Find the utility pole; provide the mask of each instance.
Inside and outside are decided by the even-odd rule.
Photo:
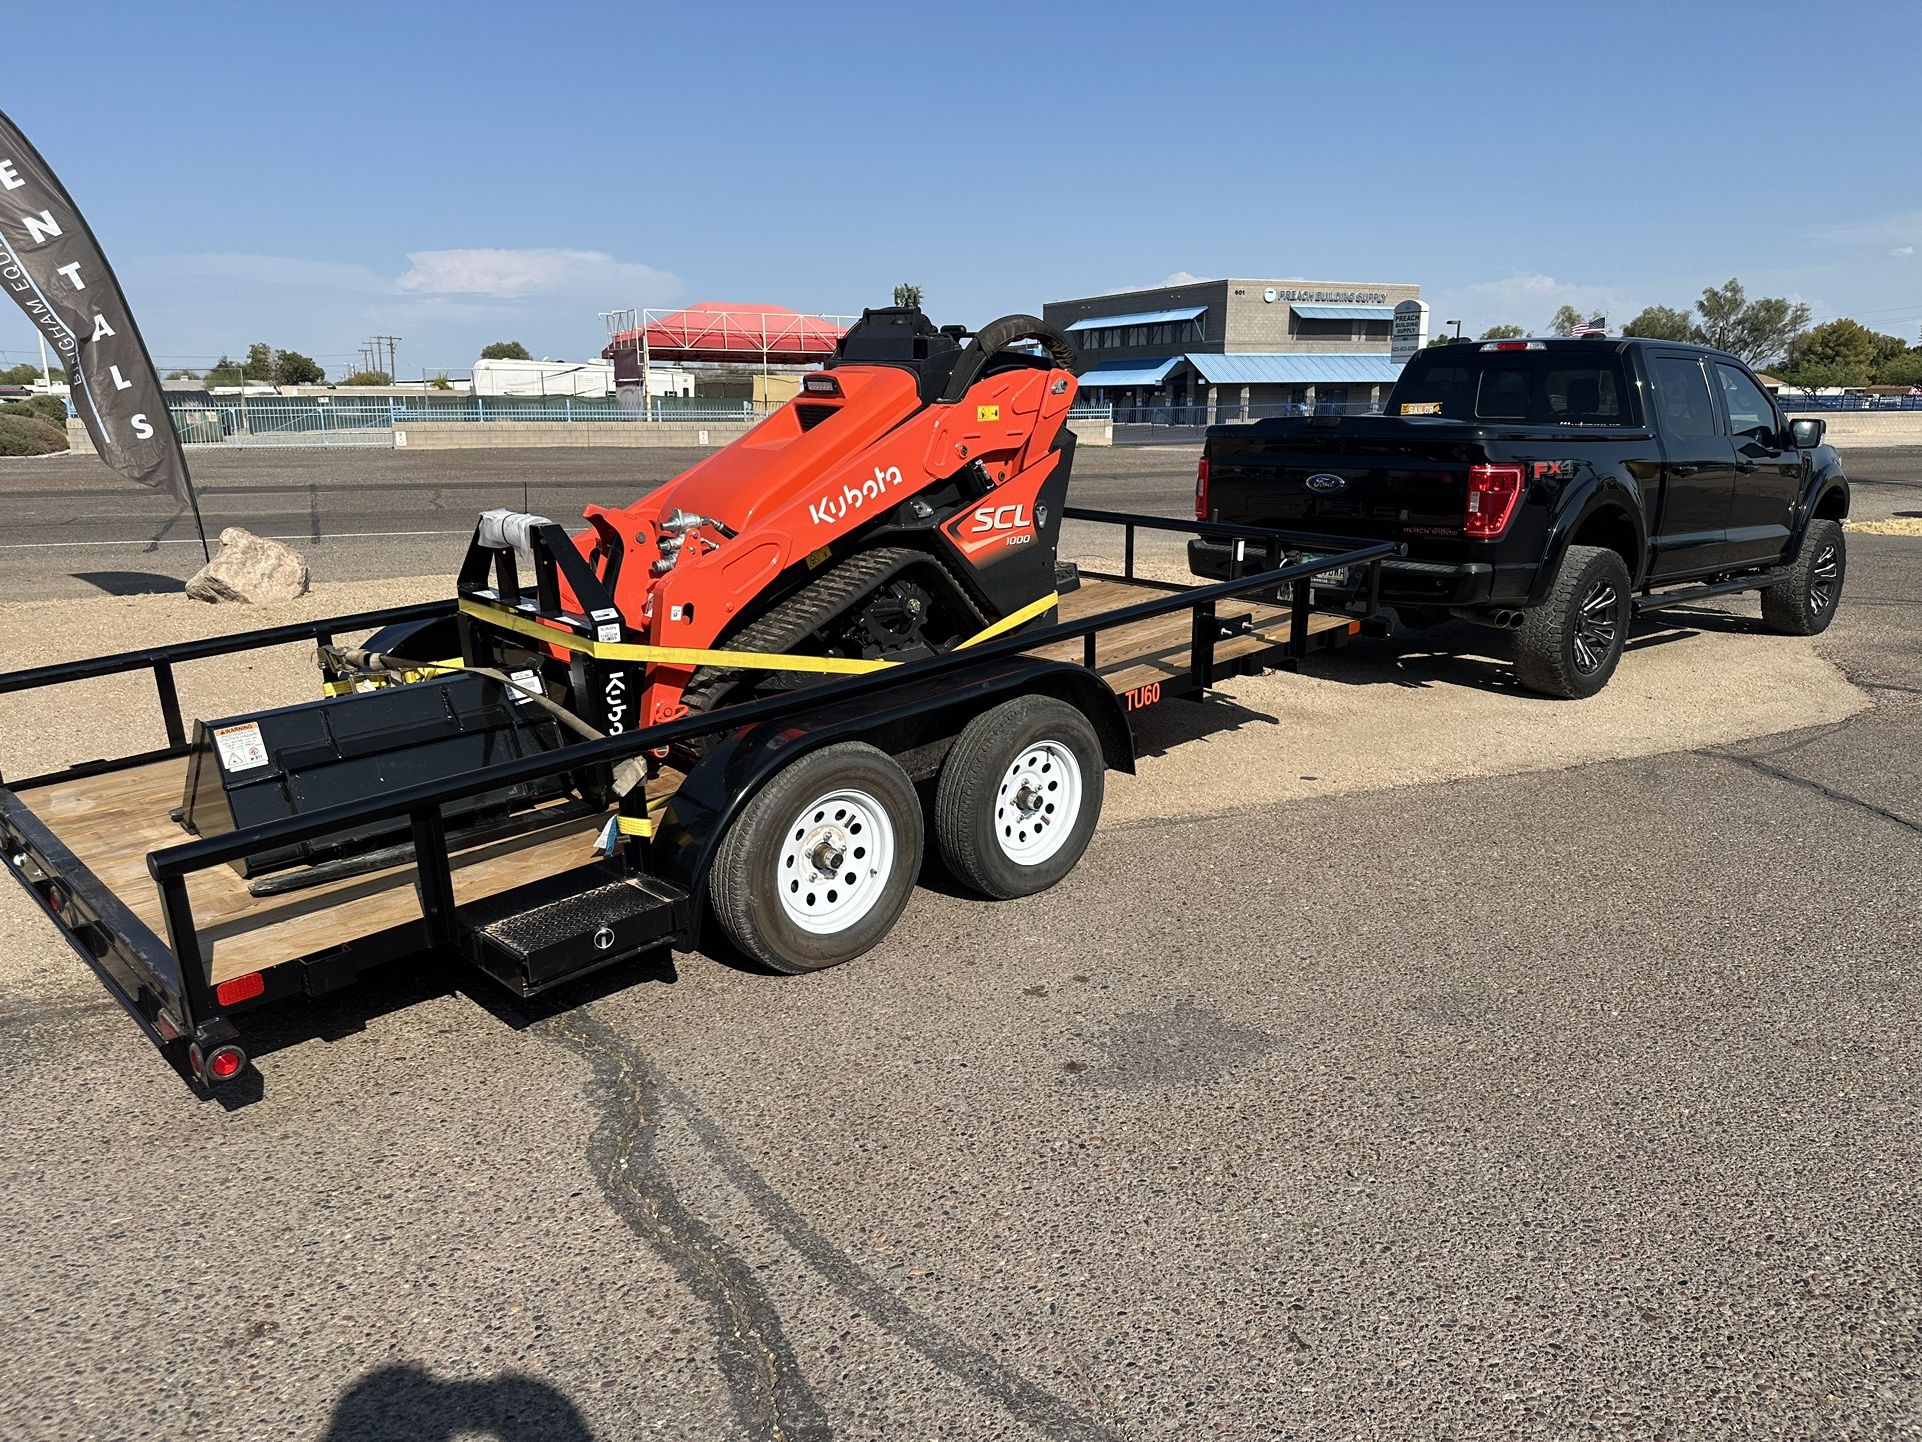
[[[377,335],[370,338],[370,342],[376,362],[369,368],[375,370],[384,370],[391,380],[397,379],[397,345],[402,338],[397,336]],[[384,367],[379,364],[383,346],[385,350],[386,363]]]

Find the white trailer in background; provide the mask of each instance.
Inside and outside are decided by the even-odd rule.
[[[473,394],[485,397],[507,396],[604,397],[614,394],[614,377],[612,362],[596,359],[576,362],[566,361],[499,359],[479,359],[473,366]]]

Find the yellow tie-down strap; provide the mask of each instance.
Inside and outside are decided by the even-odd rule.
[[[733,669],[836,674],[866,674],[901,663],[881,660],[807,656],[596,641],[528,619],[505,608],[470,600],[459,602],[460,611],[488,624],[601,660],[633,661],[648,664],[683,666],[709,666]],[[1059,603],[1058,593],[1052,592],[963,641],[956,649],[964,649],[994,638],[1023,625]]]

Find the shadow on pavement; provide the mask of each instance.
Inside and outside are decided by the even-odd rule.
[[[179,593],[185,591],[185,583],[182,579],[156,573],[118,570],[71,573],[74,578],[94,586],[106,594],[116,596],[130,596]]]
[[[395,1365],[365,1374],[338,1400],[324,1442],[451,1442],[457,1438],[487,1438],[505,1442],[593,1442],[593,1434],[567,1396],[551,1384],[523,1374],[506,1373],[486,1381],[445,1381],[415,1366]]]
[[[1535,698],[1519,685],[1503,634],[1485,628],[1463,625],[1404,635],[1390,641],[1359,641],[1313,667],[1315,678],[1358,686],[1385,684],[1411,689],[1450,686],[1520,696],[1560,704],[1550,697]],[[1655,618],[1637,621],[1624,652],[1633,653],[1684,640],[1698,633],[1692,612],[1687,625]],[[1741,619],[1707,612],[1701,619],[1737,622]]]
[[[458,955],[429,952],[367,972],[357,982],[317,998],[292,997],[248,1011],[240,1022],[248,1052],[256,1060],[304,1043],[334,1041],[360,1032],[378,1018],[436,998],[460,992],[509,1029],[520,1030],[538,1020],[631,987],[649,983],[675,984],[679,978],[672,951],[663,949],[605,968],[530,999],[521,999]],[[249,1105],[265,1096],[258,1067],[212,1095],[228,1111]]]

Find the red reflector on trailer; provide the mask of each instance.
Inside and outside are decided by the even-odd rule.
[[[1206,521],[1209,517],[1209,462],[1205,454],[1198,463],[1195,491],[1195,519]]]
[[[215,988],[215,998],[221,1006],[229,1006],[260,996],[264,991],[264,976],[260,973],[252,973],[218,983]]]
[[[206,1066],[209,1077],[217,1082],[233,1079],[245,1066],[247,1059],[244,1052],[237,1046],[227,1045],[218,1048],[207,1057]]]
[[[1476,464],[1470,468],[1464,518],[1464,533],[1471,538],[1486,539],[1498,538],[1505,530],[1522,492],[1523,470],[1519,465]]]

